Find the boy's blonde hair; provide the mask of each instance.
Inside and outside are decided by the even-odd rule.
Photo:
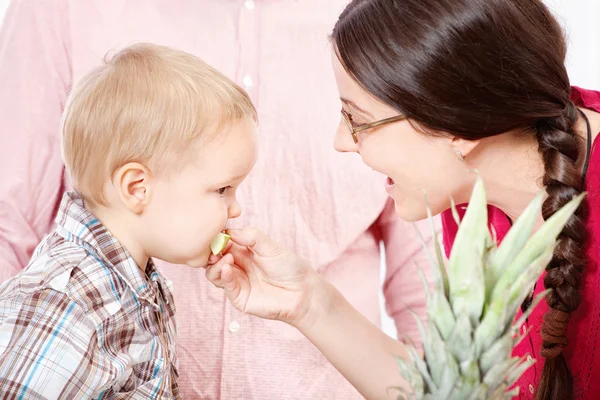
[[[191,162],[198,154],[200,138],[206,139],[228,124],[247,117],[257,121],[257,113],[246,92],[222,74],[198,58],[187,53],[167,47],[149,44],[136,44],[121,51],[85,77],[72,91],[66,106],[62,122],[62,150],[64,163],[71,175],[74,188],[87,200],[101,204],[106,204],[103,187],[117,169],[129,162],[138,162],[146,166],[155,174],[171,174]]]

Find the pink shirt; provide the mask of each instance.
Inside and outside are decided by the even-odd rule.
[[[59,149],[59,118],[70,87],[110,51],[142,40],[176,47],[199,56],[245,87],[258,108],[260,121],[260,156],[256,167],[238,193],[244,215],[231,225],[256,225],[310,260],[313,266],[338,287],[355,307],[376,324],[381,323],[378,301],[380,261],[379,242],[385,240],[388,267],[384,287],[387,309],[402,333],[419,340],[417,329],[408,309],[424,315],[425,297],[413,262],[426,263],[412,226],[397,219],[380,177],[363,165],[359,157],[335,153],[331,145],[338,122],[340,105],[330,63],[330,52],[327,37],[347,0],[181,0],[175,3],[167,0],[45,0],[31,1],[19,0],[10,5],[0,35],[0,259],[0,280],[5,280],[26,265],[34,247],[50,229],[61,192],[68,188]],[[361,397],[307,340],[291,327],[277,321],[265,321],[234,311],[221,292],[207,282],[202,271],[176,265],[161,269],[174,282],[179,336],[180,385],[184,398],[222,399],[357,399]]]

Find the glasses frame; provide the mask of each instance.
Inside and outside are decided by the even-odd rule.
[[[353,125],[352,116],[343,109],[342,108],[341,113],[343,118],[353,138],[355,144],[359,143],[357,134],[363,131],[374,128],[383,126],[392,123],[400,121],[407,119],[407,117],[403,115],[400,115],[383,119],[369,123],[357,125]]]

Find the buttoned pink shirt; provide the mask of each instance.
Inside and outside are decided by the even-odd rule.
[[[0,281],[8,278],[25,266],[35,246],[50,229],[62,191],[69,188],[60,155],[59,120],[68,93],[73,83],[99,63],[106,54],[140,41],[169,45],[197,55],[246,88],[260,113],[260,155],[255,168],[237,194],[244,212],[231,226],[256,225],[306,258],[349,299],[356,308],[376,324],[380,324],[379,294],[382,283],[386,306],[401,334],[420,340],[410,309],[424,316],[425,296],[414,263],[427,264],[413,227],[397,218],[385,191],[382,177],[367,168],[356,155],[338,154],[332,149],[333,135],[339,123],[340,104],[332,72],[328,35],[347,0],[126,0],[14,0],[9,7],[0,34]],[[173,281],[177,311],[180,388],[185,399],[359,399],[359,395],[310,343],[289,325],[241,314],[231,307],[221,292],[206,281],[204,271],[161,263],[162,271]],[[386,244],[387,269],[384,283],[380,282],[380,241]]]

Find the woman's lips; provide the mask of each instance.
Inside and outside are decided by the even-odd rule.
[[[389,177],[387,177],[386,184],[386,190],[389,194],[392,191],[395,186],[395,183],[393,179]]]

